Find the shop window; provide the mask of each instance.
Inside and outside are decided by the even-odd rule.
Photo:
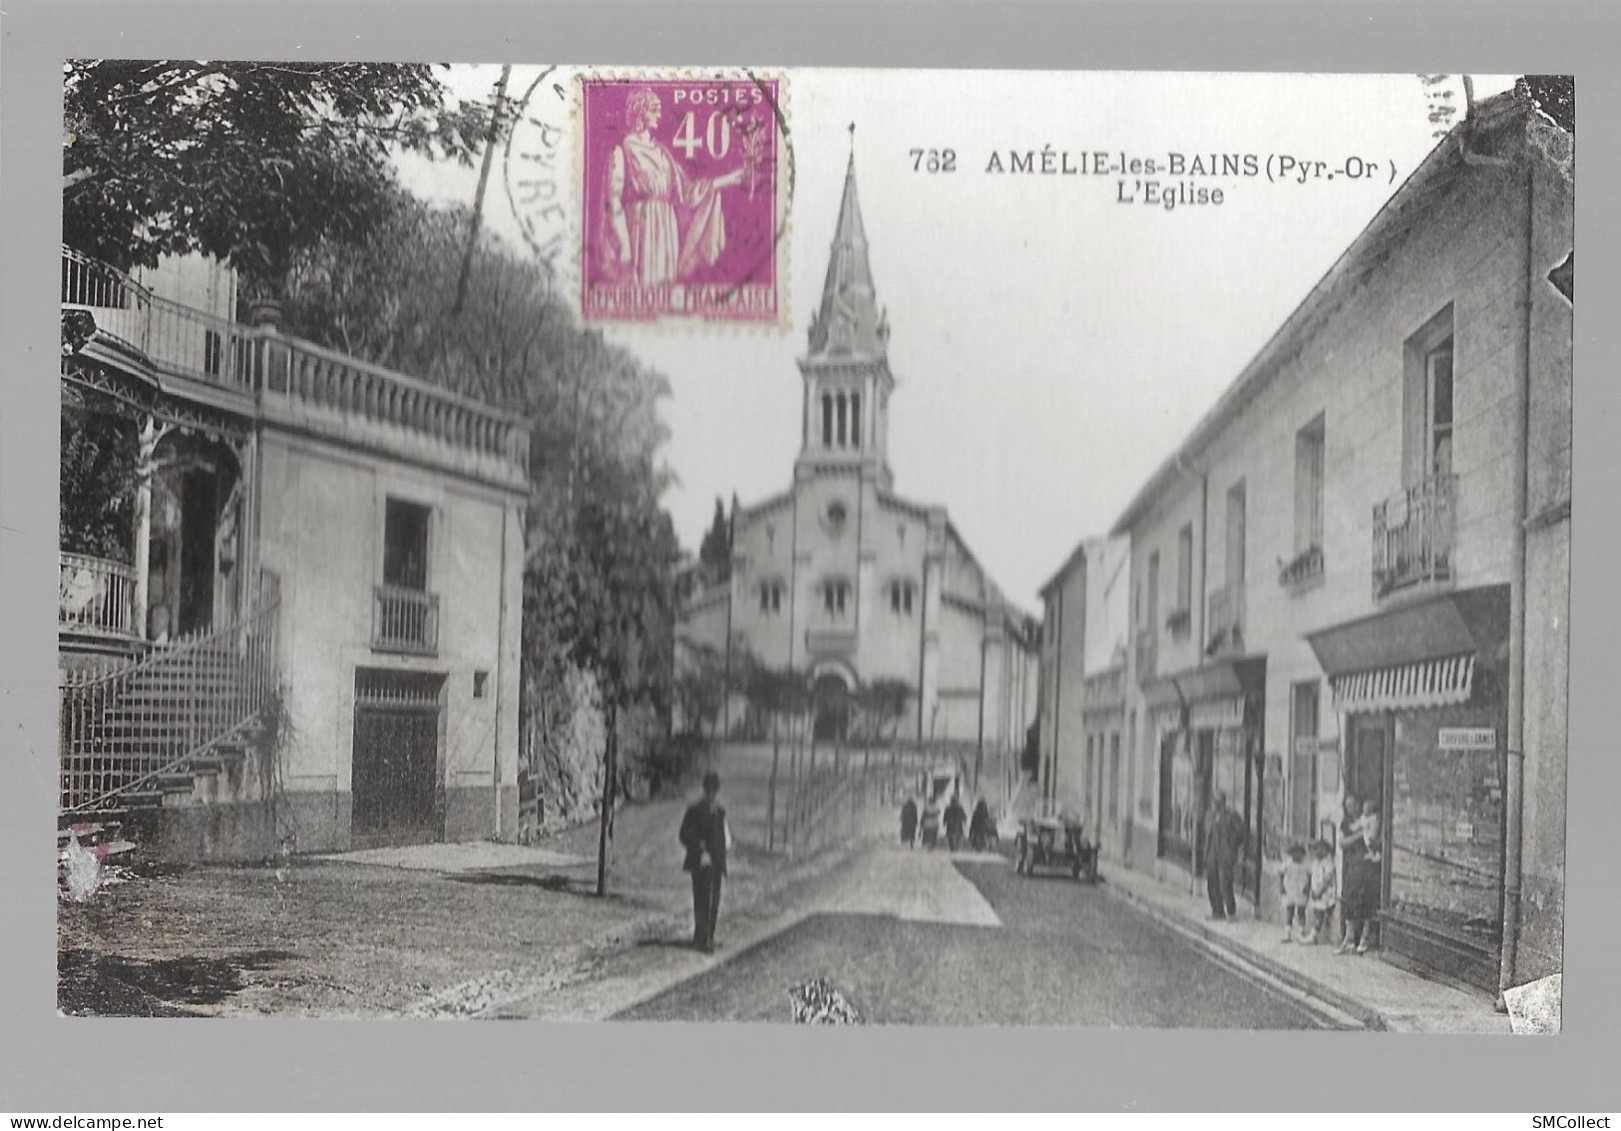
[[[1294,684],[1291,690],[1291,731],[1292,739],[1289,790],[1290,801],[1288,830],[1291,837],[1304,842],[1315,838],[1317,832],[1318,744],[1320,691],[1318,682],[1314,680]]]
[[[1109,755],[1109,774],[1107,792],[1107,809],[1108,817],[1111,822],[1118,820],[1120,781],[1120,752],[1119,735],[1111,735]]]

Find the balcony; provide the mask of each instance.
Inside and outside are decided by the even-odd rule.
[[[109,560],[64,552],[59,554],[59,630],[70,632],[134,639],[139,635],[133,613],[134,571],[129,566]]]
[[[847,657],[854,654],[856,647],[856,633],[854,627],[838,625],[824,625],[806,628],[806,648],[811,655],[820,657],[825,656]]]
[[[1290,592],[1297,592],[1307,588],[1323,578],[1324,570],[1324,556],[1321,546],[1311,546],[1300,553],[1290,561],[1281,563],[1279,571],[1279,585]]]
[[[438,654],[439,616],[439,595],[413,589],[378,584],[374,589],[372,648],[376,651],[432,656]]]
[[[1232,583],[1210,593],[1207,603],[1207,631],[1206,656],[1241,654],[1244,650],[1244,590],[1242,582]]]
[[[1372,587],[1376,601],[1413,586],[1451,580],[1451,563],[1455,534],[1456,475],[1441,475],[1399,493],[1373,507],[1373,538]]]
[[[1134,643],[1135,677],[1139,685],[1145,684],[1157,677],[1157,630],[1151,627],[1138,630]]]
[[[87,344],[108,352],[148,376],[170,379],[187,394],[304,429],[481,474],[519,487],[527,482],[529,423],[522,417],[440,387],[266,328],[222,319],[154,294],[126,274],[63,246],[61,303],[63,311],[94,320]]]
[[[1124,671],[1123,667],[1116,667],[1089,677],[1083,682],[1082,713],[1101,712],[1123,708],[1125,702]]]

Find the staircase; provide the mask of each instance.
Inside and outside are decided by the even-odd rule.
[[[276,688],[275,635],[280,593],[273,575],[265,574],[256,607],[240,621],[156,647],[142,659],[91,672],[62,672],[60,691],[61,790],[59,804],[59,828],[95,819],[107,825],[137,810],[161,807],[169,797],[182,802],[202,776],[215,774],[244,758],[247,744],[256,736],[273,702]]]

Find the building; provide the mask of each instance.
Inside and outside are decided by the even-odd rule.
[[[745,654],[764,666],[804,673],[817,693],[816,734],[833,739],[847,732],[852,695],[875,680],[901,681],[912,690],[900,738],[972,748],[976,759],[1020,750],[1035,713],[1037,661],[1034,625],[1000,591],[942,508],[910,501],[896,493],[887,448],[895,383],[887,357],[889,323],[877,304],[851,158],[822,297],[809,330],[808,352],[799,364],[803,385],[801,439],[791,487],[769,499],[733,509],[733,573],[728,583],[697,594],[684,610],[680,636],[728,655],[734,669]]]
[[[134,501],[93,537],[70,519],[81,500],[65,497],[60,580],[61,810],[65,821],[116,819],[172,853],[196,857],[256,857],[287,845],[299,851],[516,834],[519,641],[528,433],[525,422],[470,399],[282,334],[270,309],[253,326],[237,321],[234,278],[219,265],[183,258],[133,276],[63,248],[63,402],[84,428],[136,453],[122,491]]]
[[[1493,990],[1560,970],[1562,929],[1572,313],[1564,268],[1573,249],[1572,139],[1512,93],[1476,105],[1421,164],[1124,510],[1111,534],[1130,538],[1130,645],[1126,668],[1128,861],[1189,884],[1204,871],[1201,840],[1213,793],[1223,792],[1251,829],[1239,887],[1252,908],[1273,913],[1275,865],[1289,842],[1334,838],[1347,795],[1370,801],[1383,816],[1381,946],[1390,958]]]
[[[1126,720],[1124,682],[1128,548],[1124,539],[1093,538],[1081,543],[1040,592],[1044,605],[1041,676],[1040,769],[1041,796],[1053,810],[1081,815],[1086,828],[1110,858],[1125,859],[1128,822],[1122,817],[1121,788],[1131,746],[1123,744]]]

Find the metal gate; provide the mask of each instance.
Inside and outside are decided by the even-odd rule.
[[[356,669],[352,787],[352,840],[355,848],[421,843],[443,839],[442,775],[440,761],[444,679],[442,675],[369,669]]]

